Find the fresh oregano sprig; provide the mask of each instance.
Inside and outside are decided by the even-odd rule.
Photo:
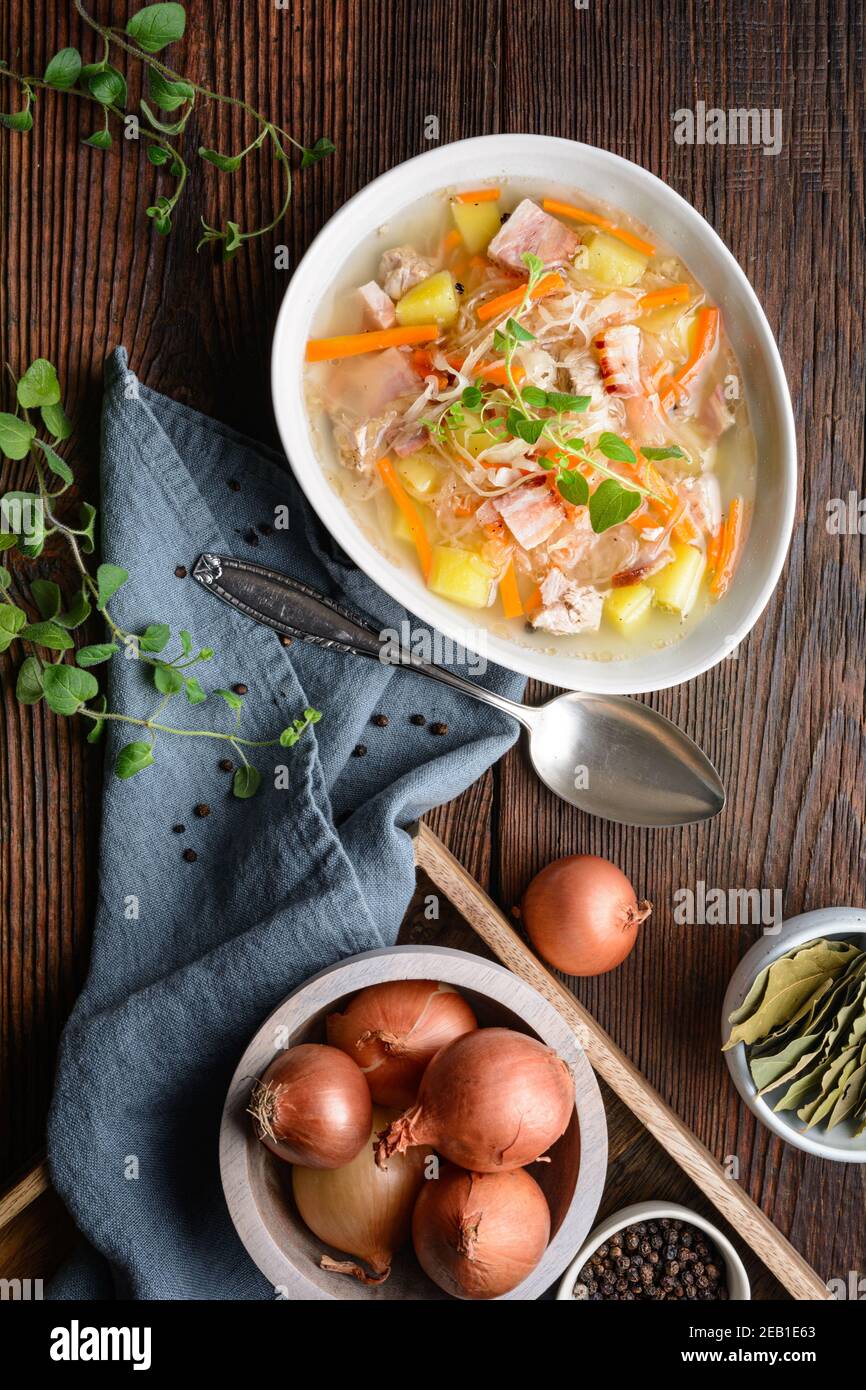
[[[281,222],[288,209],[292,191],[292,173],[288,145],[301,151],[301,168],[307,168],[335,150],[331,141],[323,137],[307,148],[240,97],[216,92],[170,68],[156,55],[185,35],[186,11],[180,3],[154,3],[132,14],[123,29],[98,23],[87,11],[82,0],[74,0],[75,9],[85,24],[98,35],[102,51],[93,62],[84,63],[78,48],[66,47],[52,57],[41,77],[15,72],[0,60],[0,75],[18,84],[21,96],[20,110],[0,114],[0,125],[17,132],[28,132],[33,126],[32,107],[40,90],[55,90],[96,105],[101,121],[83,143],[104,151],[113,147],[112,121],[121,123],[126,139],[141,138],[146,142],[148,160],[174,180],[169,192],[159,194],[145,211],[159,234],[170,234],[173,214],[187,183],[189,169],[175,141],[185,130],[198,101],[231,105],[244,111],[256,124],[256,134],[243,150],[229,155],[200,145],[197,157],[223,172],[233,174],[251,152],[269,148],[282,173],[284,190],[279,208],[268,222],[251,230],[242,230],[237,221],[228,218],[223,229],[202,220],[204,233],[199,244],[220,243],[227,260],[246,242],[269,233]],[[115,49],[140,62],[147,72],[147,97],[140,100],[140,114],[127,111],[128,91],[126,75],[110,61]]]
[[[84,502],[75,521],[58,513],[58,502],[74,483],[74,472],[55,447],[70,436],[73,428],[63,408],[57,371],[46,359],[36,359],[16,384],[18,414],[0,413],[0,451],[11,461],[31,460],[38,489],[9,491],[0,497],[0,552],[16,550],[25,558],[36,559],[53,534],[67,543],[80,579],[70,598],[55,581],[35,578],[29,587],[37,617],[9,597],[14,578],[7,567],[0,565],[0,653],[18,641],[30,648],[17,672],[16,695],[21,704],[34,705],[43,700],[56,715],[81,717],[91,722],[87,741],[96,742],[108,721],[138,727],[144,735],[119,749],[114,773],[124,781],[154,764],[157,739],[162,735],[212,739],[229,744],[240,761],[232,782],[235,796],[247,800],[261,786],[261,776],[245,750],[293,745],[322,714],[310,707],[274,738],[254,741],[241,736],[239,729],[244,700],[239,691],[219,688],[207,693],[191,669],[214,658],[213,648],[197,647],[189,630],[180,630],[176,635],[177,652],[165,655],[173,636],[169,624],[154,622],[138,633],[129,633],[111,612],[111,601],[130,578],[128,571],[114,563],[101,563],[92,574],[83,557],[94,553],[96,509]],[[119,656],[146,664],[158,698],[150,717],[137,717],[109,710],[93,669]],[[235,715],[235,729],[206,728],[190,729],[167,723],[162,716],[171,700],[181,696],[193,707],[212,699],[222,700]],[[107,640],[76,649],[72,634],[97,610],[108,626]],[[30,414],[38,410],[41,435]]]

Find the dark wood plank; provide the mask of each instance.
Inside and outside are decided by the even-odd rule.
[[[557,854],[589,849],[613,857],[656,902],[656,914],[632,960],[611,978],[577,985],[580,997],[714,1152],[738,1156],[743,1184],[823,1275],[841,1274],[862,1264],[863,1171],[810,1159],[773,1140],[739,1105],[718,1055],[718,1009],[726,981],[754,928],[678,928],[672,921],[673,892],[700,879],[722,887],[780,887],[787,915],[828,902],[863,902],[866,799],[863,654],[866,624],[862,539],[827,535],[823,519],[829,497],[864,494],[862,8],[853,0],[750,0],[710,6],[686,0],[659,7],[609,0],[579,11],[566,0],[294,0],[283,10],[267,2],[205,5],[193,0],[181,66],[222,90],[236,90],[305,139],[328,133],[340,147],[336,158],[299,177],[291,216],[281,232],[293,263],[332,210],[381,170],[426,148],[424,117],[438,115],[442,140],[500,130],[533,130],[587,140],[634,159],[666,179],[709,218],[750,275],[780,342],[794,397],[802,466],[797,526],[785,580],[735,662],[650,701],[704,744],[731,788],[730,808],[705,830],[646,835],[593,823],[554,802],[531,778],[520,750],[430,823],[504,907],[516,901],[535,869]],[[274,238],[265,238],[227,268],[194,251],[200,210],[248,225],[278,194],[270,166],[248,166],[231,181],[201,173],[167,243],[151,235],[142,214],[159,177],[128,145],[103,156],[78,144],[90,114],[69,99],[45,94],[29,137],[0,132],[0,214],[5,234],[0,283],[3,358],[17,368],[39,354],[56,361],[76,414],[76,462],[85,495],[95,496],[101,366],[108,349],[124,341],[133,367],[148,383],[263,438],[273,439],[267,376],[270,330],[288,274],[274,266]],[[85,968],[94,886],[100,763],[69,724],[15,705],[4,658],[3,720],[0,726],[0,1173],[9,1174],[40,1147],[56,1040]],[[780,107],[786,142],[776,159],[747,147],[680,147],[672,139],[671,112],[700,99],[711,105]],[[54,49],[80,39],[80,24],[60,0],[22,0],[0,17],[0,56],[39,72]],[[222,110],[188,133],[187,142],[239,148],[248,127],[238,112]],[[21,466],[5,464],[4,486],[27,481]],[[92,0],[99,17],[117,16],[112,0]],[[48,554],[38,572],[56,575],[61,559]]]

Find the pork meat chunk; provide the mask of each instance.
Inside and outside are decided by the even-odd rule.
[[[540,208],[535,202],[528,198],[520,203],[489,244],[487,253],[489,258],[506,269],[522,275],[527,275],[527,267],[522,258],[527,253],[535,255],[546,265],[561,265],[575,256],[580,244],[579,237],[570,229]]]

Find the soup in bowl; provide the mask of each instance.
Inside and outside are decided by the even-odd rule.
[[[637,692],[675,683],[713,664],[733,648],[764,606],[783,561],[792,519],[795,466],[789,400],[774,343],[749,285],[710,228],[672,192],[644,171],[602,151],[539,137],[509,136],[470,141],[419,157],[378,180],[333,218],[299,267],[281,312],[274,352],[274,400],[284,443],[304,489],[341,544],[384,589],[467,648],[566,687]]]

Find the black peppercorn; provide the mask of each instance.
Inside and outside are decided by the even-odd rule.
[[[197,817],[202,818],[209,816],[210,812],[210,808],[208,804],[204,803],[199,803],[194,808],[194,813]]]
[[[240,696],[245,696],[248,692],[248,687],[242,683],[237,683],[232,686],[233,692]]]
[[[174,570],[175,576],[179,578],[183,578],[187,577],[188,571],[186,567],[182,565],[178,565]]]
[[[414,714],[409,717],[409,722],[415,726],[422,727],[426,724],[426,718],[420,714]]]
[[[228,485],[229,489],[235,492],[240,491],[240,483],[235,479],[233,478],[228,480]]]
[[[465,286],[461,282],[457,281],[454,286],[456,293],[461,294],[465,293]]]
[[[368,751],[366,746],[359,743],[353,748],[353,756],[358,757],[364,757]]]
[[[281,634],[279,639],[281,643],[284,647],[288,647],[292,646],[294,639],[287,635]]]
[[[268,537],[273,534],[273,526],[268,523],[261,523],[257,526],[261,536]]]
[[[447,723],[441,722],[434,722],[430,727],[430,734],[437,736],[443,736],[448,734],[448,727]]]
[[[219,760],[219,769],[225,772],[231,772],[234,768],[233,762],[227,758]]]
[[[186,848],[183,852],[182,856],[184,860],[191,863],[196,861],[198,857],[196,851],[190,848]]]
[[[375,726],[382,728],[387,727],[389,721],[388,716],[382,713],[377,713],[372,716],[371,721]]]
[[[179,822],[172,827],[174,833],[179,834],[183,834],[185,831],[185,826]]]
[[[244,533],[244,539],[248,545],[255,547],[259,545],[259,536],[255,529],[251,527]]]

